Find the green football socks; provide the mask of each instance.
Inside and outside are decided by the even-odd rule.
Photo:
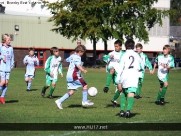
[[[128,103],[127,110],[131,110],[133,106],[134,102],[134,98],[132,97],[128,97]]]
[[[160,89],[158,92],[158,97],[157,95],[156,101],[160,101],[162,91],[161,93]]]
[[[120,96],[120,106],[121,110],[124,110],[126,103],[126,97],[124,93],[123,92]]]
[[[48,87],[46,85],[41,89],[45,92]]]
[[[142,83],[138,83],[138,87],[136,93],[136,95],[140,95],[142,86]]]
[[[110,88],[109,87],[111,82],[112,76],[112,74],[108,73],[106,81],[106,87]]]
[[[49,94],[50,95],[52,95],[55,89],[54,87],[51,87]]]
[[[167,87],[163,86],[161,94],[161,98],[164,98],[167,90]]]
[[[117,90],[112,100],[113,101],[117,100],[118,96],[119,98],[120,93],[121,92]]]

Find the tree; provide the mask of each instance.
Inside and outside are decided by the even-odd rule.
[[[181,1],[177,0],[171,0],[171,9],[172,9],[176,11],[174,15],[173,13],[170,17],[170,25],[173,26],[181,26],[181,19],[180,21],[181,17]]]
[[[86,39],[90,39],[93,43],[93,52],[94,60],[96,60],[96,44],[99,39],[101,39],[105,42],[110,38],[120,39],[120,40],[124,41],[124,36],[126,39],[130,38],[138,38],[139,40],[143,40],[147,43],[149,41],[147,29],[153,28],[154,24],[158,23],[162,26],[162,18],[169,15],[169,11],[165,11],[159,10],[152,8],[152,4],[159,0],[64,0],[62,1],[58,1],[53,3],[45,2],[46,5],[53,15],[49,20],[54,22],[55,28],[51,29],[67,38],[71,38],[75,40],[79,38]],[[105,43],[105,49],[107,46]]]

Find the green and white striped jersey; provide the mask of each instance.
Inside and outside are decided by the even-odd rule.
[[[62,65],[61,60],[62,60],[60,56],[56,57],[53,55],[49,57],[46,61],[44,70],[45,70],[47,74],[50,74],[51,72],[55,75],[54,76],[50,78],[54,79],[57,79],[58,75],[58,71],[60,73],[62,73]]]
[[[162,64],[169,66],[170,68],[174,68],[174,60],[173,56],[169,54],[170,55],[164,56],[164,54],[160,54],[160,56],[159,54],[155,61],[158,65],[158,73],[157,73],[159,80],[164,81],[162,80],[166,81],[165,80],[167,81],[168,76],[169,70],[168,69],[163,67]]]
[[[121,60],[121,58],[125,52],[123,51],[118,52],[114,51],[110,52],[108,55],[104,55],[103,57],[103,60],[106,62],[108,66],[106,67],[109,69],[114,68],[115,70],[118,69],[119,64]],[[112,58],[110,58],[111,55],[115,56]]]

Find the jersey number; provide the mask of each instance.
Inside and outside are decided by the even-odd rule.
[[[128,66],[128,69],[131,69],[135,67],[133,66],[132,65],[134,61],[134,57],[133,56],[129,56],[129,59],[132,59],[132,63],[131,61],[129,68]]]

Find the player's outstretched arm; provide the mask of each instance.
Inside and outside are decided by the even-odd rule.
[[[104,55],[103,57],[103,61],[107,63],[109,63],[110,59],[111,57],[112,59],[112,55],[109,53],[108,55]]]
[[[87,73],[87,70],[83,69],[83,67],[79,65],[79,66],[76,67],[84,73]]]
[[[151,73],[152,74],[154,74],[157,64],[155,61],[154,66],[154,67]]]
[[[152,74],[153,69],[151,64],[146,54],[145,59],[146,65],[149,69],[150,70],[150,74]]]

